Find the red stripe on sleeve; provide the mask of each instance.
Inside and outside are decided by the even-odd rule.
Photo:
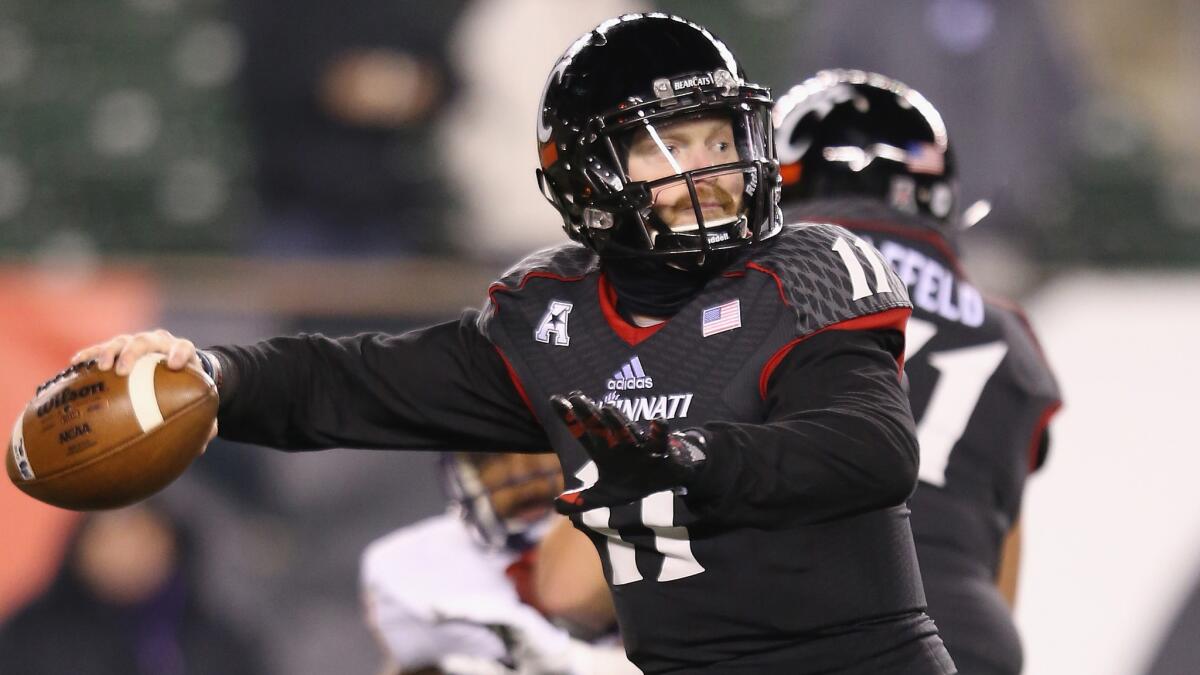
[[[760,398],[765,399],[768,382],[775,369],[795,346],[815,335],[832,330],[880,330],[891,329],[904,333],[908,318],[911,314],[911,308],[895,308],[879,312],[857,317],[832,324],[812,333],[797,338],[784,345],[768,360],[760,374],[759,385]],[[903,371],[904,354],[897,355],[898,374]]]

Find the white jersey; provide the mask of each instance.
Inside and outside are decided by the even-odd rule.
[[[552,624],[535,609],[521,601],[506,571],[520,556],[508,550],[495,550],[479,545],[458,515],[443,514],[394,531],[370,544],[362,556],[361,579],[368,622],[388,652],[393,665],[403,672],[433,666],[445,669],[448,657],[463,668],[449,672],[493,673],[568,673],[572,675],[635,675],[641,672],[627,659],[616,634],[606,636],[591,645],[572,638],[566,631]],[[516,656],[486,624],[501,624],[519,632],[521,645],[518,670],[496,667],[502,659]]]
[[[502,641],[491,631],[481,626],[462,622],[441,622],[436,609],[448,605],[483,604],[513,612],[532,611],[521,602],[505,571],[518,557],[508,550],[490,550],[480,546],[471,536],[463,522],[454,514],[442,514],[394,531],[369,545],[362,556],[361,581],[370,624],[386,646],[397,665],[406,670],[436,665],[443,656],[452,653],[498,659],[506,654]],[[547,622],[547,630],[558,630]]]

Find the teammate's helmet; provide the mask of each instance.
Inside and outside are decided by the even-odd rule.
[[[878,74],[854,70],[825,70],[791,89],[775,105],[774,120],[783,187],[782,200],[785,206],[805,199],[859,195],[880,199],[902,211],[927,215],[948,226],[954,214],[957,198],[957,183],[954,158],[943,119],[929,101],[918,92],[897,81]]]
[[[482,480],[479,468],[480,456],[470,453],[451,452],[441,455],[441,470],[444,488],[448,498],[450,510],[467,524],[473,538],[481,545],[494,550],[506,549],[518,552],[531,548],[539,541],[552,524],[550,498],[546,499],[546,518],[531,522],[515,518],[503,518],[492,503],[492,495]],[[556,478],[560,471],[555,467],[553,474]],[[533,475],[530,480],[545,476]]]
[[[604,22],[577,40],[558,60],[546,83],[536,124],[540,167],[537,176],[544,195],[562,215],[566,234],[608,257],[652,256],[703,264],[709,252],[739,248],[777,234],[782,222],[778,209],[778,168],[771,137],[769,89],[746,82],[743,70],[728,47],[702,27],[679,17],[662,14],[631,14]],[[691,119],[714,123],[722,137],[704,148],[719,151],[699,160],[671,142],[672,129]],[[631,148],[636,147],[661,170],[647,178],[631,169]]]

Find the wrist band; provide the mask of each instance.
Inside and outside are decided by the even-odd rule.
[[[215,355],[205,350],[197,350],[197,355],[201,364],[202,369],[214,383],[219,393],[223,382],[223,375],[219,358]]]

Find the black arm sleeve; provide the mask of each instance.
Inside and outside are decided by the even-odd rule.
[[[212,348],[223,364],[219,424],[222,438],[293,450],[339,447],[532,452],[549,451],[549,442],[511,380],[501,354],[477,329],[474,312],[466,312],[461,319],[398,335],[368,334],[335,339],[314,335],[270,339],[251,346]]]
[[[903,337],[896,331],[827,331],[797,344],[771,375],[767,391],[768,420],[763,424],[712,423],[705,426],[709,439],[709,460],[690,489],[694,507],[720,522],[770,528],[822,521],[903,503],[916,486],[919,450],[911,410],[897,372],[896,353],[903,348]]]

